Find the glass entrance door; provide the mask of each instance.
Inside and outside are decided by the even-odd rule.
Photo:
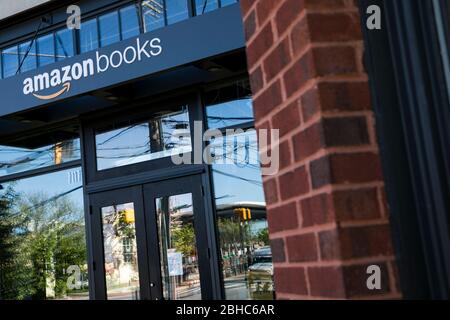
[[[92,257],[91,261],[93,265],[95,289],[94,295],[96,299],[121,300],[127,300],[150,299],[149,279],[148,272],[147,250],[144,209],[141,186],[138,186],[90,195],[92,236]]]
[[[158,300],[195,300],[211,298],[211,274],[209,266],[209,254],[202,188],[202,180],[200,176],[192,176],[90,195],[93,247],[93,265],[95,280],[95,295],[96,299],[125,300],[151,299]]]

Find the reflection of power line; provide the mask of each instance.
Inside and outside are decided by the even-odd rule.
[[[35,42],[38,34],[41,29],[42,24],[46,21],[45,20],[44,18],[41,18],[37,29],[34,34],[33,38],[31,40],[27,49],[24,54],[23,59],[20,59],[18,68],[16,72],[16,76],[20,72],[23,65]]]
[[[204,14],[206,10],[208,2],[208,0],[204,0],[203,9],[202,10],[202,14]]]
[[[163,4],[156,0],[148,0],[142,2],[142,6],[147,8],[148,9],[144,11],[144,14],[148,14],[154,17],[158,18],[163,14],[164,8]]]
[[[137,124],[125,128],[118,132],[112,136],[101,142],[96,145],[100,146],[103,145],[119,137],[128,131],[136,127],[141,126],[143,125],[141,124]]]
[[[59,43],[61,48],[62,48],[63,52],[65,56],[60,58],[70,57],[69,56],[69,55],[60,36],[59,36],[56,32],[55,37]],[[55,57],[58,58],[57,54],[56,56],[57,51],[56,53],[55,51]],[[54,49],[57,50],[57,48]]]
[[[34,57],[53,58],[65,58],[69,56],[61,56],[56,54],[40,53],[30,52],[28,55],[28,57]],[[19,52],[4,52],[3,54],[6,55],[21,56],[25,53]],[[65,52],[65,49],[64,50]]]

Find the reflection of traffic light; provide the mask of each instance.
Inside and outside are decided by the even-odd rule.
[[[238,208],[234,209],[234,214],[238,216],[239,216],[240,220],[243,221],[247,221],[252,219],[251,212],[251,210],[247,208]]]

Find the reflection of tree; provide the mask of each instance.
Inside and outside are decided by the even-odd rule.
[[[256,241],[263,244],[264,246],[268,246],[270,244],[269,239],[269,233],[268,228],[264,228],[259,231],[256,236]]]
[[[84,220],[80,210],[68,197],[60,197],[48,202],[49,197],[42,193],[38,193],[18,196],[9,187],[7,192],[2,198],[2,215],[7,219],[1,219],[3,228],[2,242],[9,243],[4,252],[0,243],[0,250],[5,255],[1,257],[2,275],[0,286],[5,293],[2,298],[11,299],[40,299],[64,297],[68,292],[65,270],[72,264],[85,268],[86,251],[84,235]]]
[[[241,224],[239,220],[234,218],[220,218],[218,222],[221,242],[222,255],[224,266],[224,270],[227,276],[241,274],[245,272],[248,262],[247,256],[245,255],[244,248],[249,248],[250,244],[246,242],[250,239],[250,229],[248,224]]]
[[[172,243],[177,252],[181,252],[185,257],[195,256],[196,252],[195,239],[195,233],[194,228],[192,224],[186,224],[172,230],[172,237],[173,241]]]
[[[233,219],[219,219],[219,229],[221,242],[223,247],[229,247],[230,245],[234,245],[240,242],[240,232],[241,228],[238,222],[237,222]]]

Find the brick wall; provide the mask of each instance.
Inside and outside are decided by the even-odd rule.
[[[257,128],[269,128],[280,129],[280,146],[281,170],[277,175],[263,177],[268,209],[269,225],[275,265],[275,283],[278,299],[357,298],[401,298],[398,286],[395,259],[393,250],[378,147],[376,137],[367,76],[362,63],[363,43],[358,9],[354,0],[241,0],[246,32],[249,69],[254,98],[254,110]],[[366,267],[372,264],[380,265],[382,273],[382,290],[369,291],[366,286]]]

